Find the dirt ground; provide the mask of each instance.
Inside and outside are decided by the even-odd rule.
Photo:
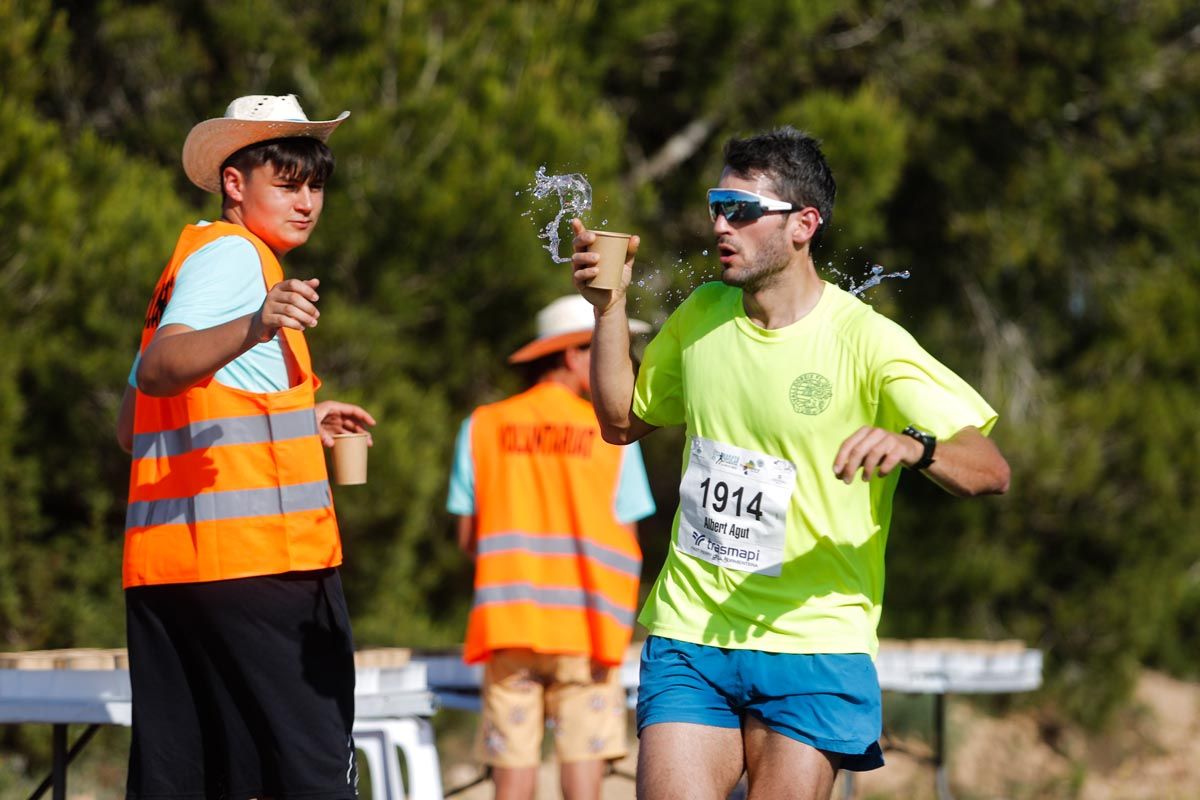
[[[1046,742],[1036,712],[1024,711],[996,717],[986,715],[964,700],[950,703],[948,725],[950,787],[957,800],[1193,800],[1200,797],[1200,684],[1184,683],[1154,672],[1146,672],[1139,681],[1133,702],[1107,733],[1088,738],[1076,731],[1059,732],[1054,748]],[[858,800],[932,800],[936,796],[929,747],[922,741],[898,739],[886,753],[887,767],[857,776],[850,796]],[[616,774],[604,780],[603,800],[633,800],[633,781]],[[461,762],[444,765],[446,789],[465,784],[479,774],[477,767]],[[537,800],[556,800],[559,796],[554,764],[543,764]],[[464,800],[490,800],[492,792],[486,783],[455,796]],[[617,765],[621,773],[634,773],[636,753]],[[847,797],[840,780],[833,797]]]

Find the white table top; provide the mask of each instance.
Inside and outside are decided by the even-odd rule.
[[[961,640],[918,640],[909,642],[882,642],[876,663],[882,690],[907,693],[961,694],[1024,692],[1040,688],[1042,681],[1043,653],[1018,642],[976,642]]]
[[[1041,686],[1043,654],[1018,642],[979,642],[963,640],[882,641],[876,664],[882,690],[899,692],[945,694],[1024,692]],[[131,724],[131,691],[127,669],[0,669],[0,723],[60,723]],[[356,720],[431,716],[439,705],[461,708],[477,708],[482,666],[464,664],[458,653],[415,654],[409,663],[356,667]],[[620,672],[631,706],[636,700],[640,645],[634,645]]]
[[[42,670],[0,669],[0,723],[78,723],[131,725],[132,695],[128,671],[124,669],[50,669]],[[358,667],[356,673],[355,707],[357,720],[431,716],[436,709],[436,701],[426,682],[426,667],[422,664],[410,663],[399,667]]]

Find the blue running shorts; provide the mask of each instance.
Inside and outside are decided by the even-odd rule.
[[[739,729],[745,714],[752,714],[772,730],[820,750],[841,756],[839,768],[863,772],[884,766],[878,741],[882,732],[881,693],[873,660],[866,654],[793,654],[722,648],[651,636],[643,645],[637,708],[638,733],[651,724],[675,722]]]

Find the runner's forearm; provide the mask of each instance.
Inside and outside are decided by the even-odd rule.
[[[618,302],[603,312],[597,311],[596,326],[593,334],[591,360],[591,394],[603,438],[610,443],[625,444],[635,441],[645,432],[631,438],[634,418],[631,409],[635,378],[630,353],[630,335],[624,302]]]
[[[976,428],[967,426],[948,439],[938,442],[935,452],[934,463],[923,472],[932,480],[947,491],[958,496],[967,497],[988,494],[1002,494],[1008,490],[1010,481],[1010,467],[997,446]]]

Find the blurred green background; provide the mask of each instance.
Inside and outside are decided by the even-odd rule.
[[[831,281],[859,280],[873,264],[912,272],[865,295],[977,387],[1002,414],[994,436],[1013,465],[1013,488],[1004,498],[959,502],[919,479],[903,479],[891,539],[883,635],[1019,638],[1047,653],[1045,701],[1073,720],[1097,726],[1124,700],[1140,665],[1194,677],[1200,645],[1200,510],[1190,476],[1200,474],[1200,414],[1195,410],[1200,358],[1200,6],[1171,0],[774,1],[454,0],[87,2],[0,0],[0,309],[5,353],[0,360],[0,649],[123,645],[120,564],[128,459],[115,445],[113,423],[151,289],[183,224],[218,215],[218,201],[188,184],[178,161],[186,131],[244,93],[296,93],[312,119],[354,112],[331,140],[338,162],[319,231],[285,263],[290,275],[321,277],[322,323],[309,337],[325,397],[361,402],[378,418],[369,484],[336,494],[347,554],[344,576],[360,645],[447,646],[460,641],[471,590],[471,565],[457,553],[444,501],[454,433],[469,409],[519,388],[503,357],[532,336],[534,312],[571,288],[567,267],[552,262],[536,235],[556,208],[527,193],[536,168],[586,174],[595,192],[589,223],[642,234],[633,312],[657,323],[716,268],[702,191],[717,181],[724,139],[788,123],[821,137],[839,184],[838,207],[816,259]],[[677,494],[679,431],[663,431],[645,444],[660,513],[642,526],[648,580],[662,562]]]

